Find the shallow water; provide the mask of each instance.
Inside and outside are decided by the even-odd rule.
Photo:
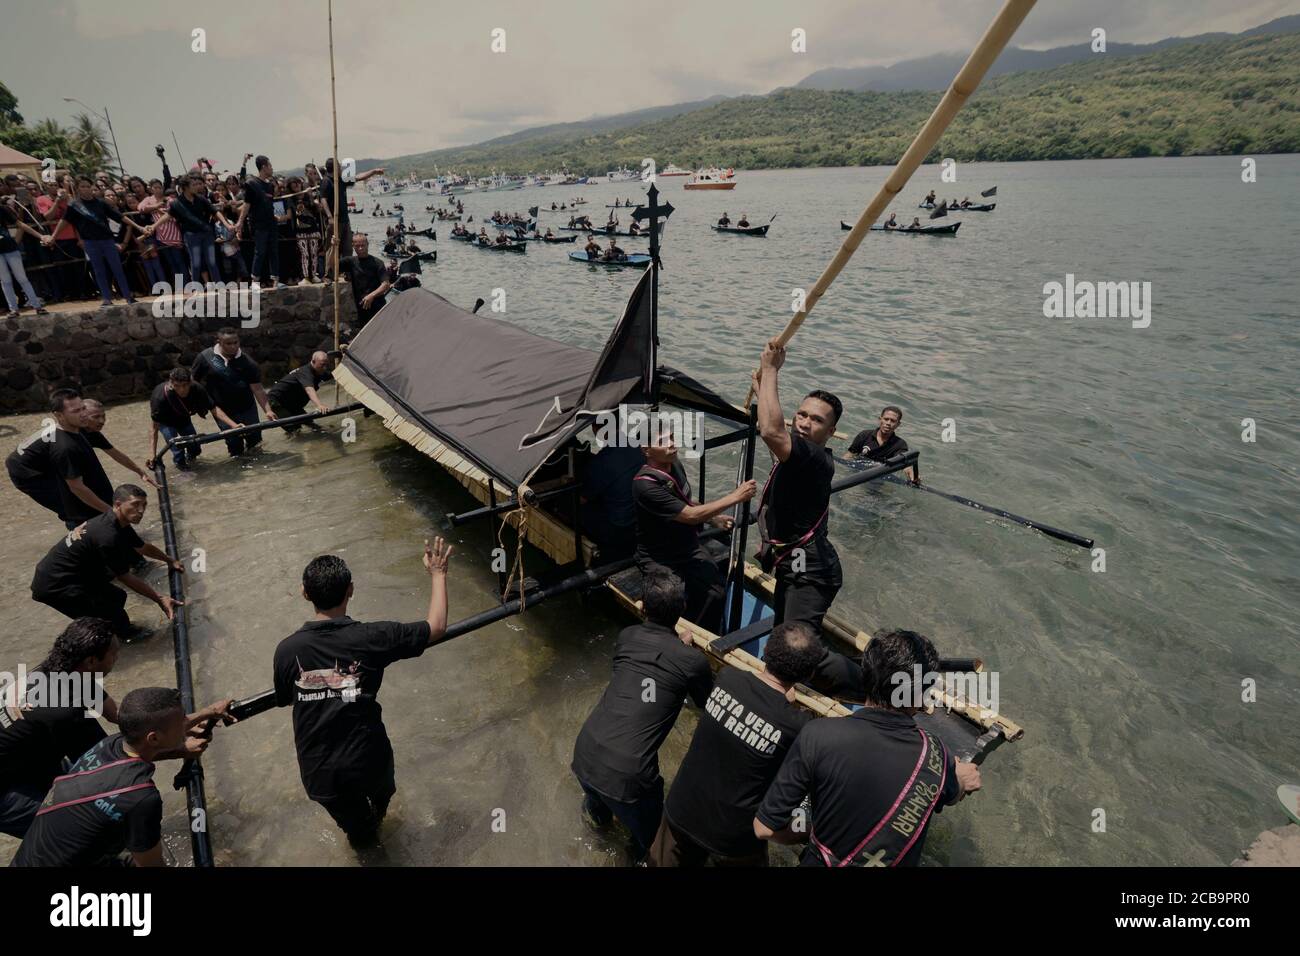
[[[931,186],[959,198],[998,184],[997,212],[967,215],[956,239],[871,235],[794,341],[783,380],[786,405],[813,384],[836,391],[847,406],[842,432],[865,427],[887,402],[905,408],[903,428],[930,483],[1094,538],[1106,551],[1106,573],[1093,573],[1088,553],[904,487],[855,490],[837,500],[830,524],[846,569],[837,611],[869,628],[891,623],[927,632],[946,654],[981,656],[1000,676],[1001,707],[1027,734],[988,758],[981,794],[938,819],[927,862],[961,864],[1209,864],[1227,862],[1276,819],[1275,786],[1295,778],[1300,694],[1295,396],[1297,284],[1288,216],[1300,206],[1300,156],[1261,157],[1257,184],[1241,184],[1238,159],[1174,159],[961,166],[956,187],[939,184],[937,167],[924,167],[895,206],[902,218]],[[577,819],[578,791],[567,768],[577,731],[604,686],[613,639],[623,622],[605,600],[568,597],[392,667],[381,696],[397,759],[399,789],[378,863],[605,864],[620,862],[619,842],[590,836]],[[355,570],[354,617],[421,619],[427,598],[420,543],[472,502],[461,488],[371,420],[358,418],[357,442],[345,445],[337,433],[269,438],[262,456],[242,464],[211,445],[197,474],[173,487],[182,550],[205,548],[208,570],[190,576],[190,617],[198,698],[246,695],[269,687],[272,648],[309,615],[296,581],[311,556],[336,550]],[[743,173],[734,194],[684,192],[678,179],[660,183],[673,206],[661,293],[661,356],[739,402],[761,345],[788,318],[791,288],[810,286],[887,170],[849,169]],[[205,760],[213,839],[221,863],[348,865],[357,858],[299,784],[287,710],[221,732]],[[508,319],[550,337],[598,349],[636,277],[568,262],[569,246],[531,245],[525,258],[492,254],[447,241],[440,222],[439,263],[424,269],[425,286],[464,306],[504,288]],[[60,532],[6,484],[0,495],[11,528],[0,544],[8,632],[0,642],[4,667],[39,660],[64,619],[26,596],[31,568]],[[1133,329],[1127,319],[1044,319],[1043,283],[1078,279],[1151,281],[1155,306],[1150,329]],[[457,528],[452,618],[492,605],[491,528]],[[474,216],[584,195],[593,219],[634,184],[498,192],[465,200]],[[169,636],[127,647],[109,690],[174,682]],[[148,408],[139,403],[112,410],[107,434],[142,459]],[[767,239],[715,235],[706,227],[724,210],[775,223]],[[168,839],[180,860],[189,857],[182,797],[168,797]],[[662,753],[666,775],[676,767],[695,722],[686,712]],[[34,428],[38,415],[0,421],[10,445]],[[404,203],[423,227],[428,196],[383,197]],[[1257,420],[1258,442],[1240,442],[1244,417]],[[727,470],[710,465],[709,491],[719,494]],[[1241,702],[1245,679],[1256,682],[1258,703]],[[136,619],[157,620],[156,608],[132,603]],[[957,441],[940,441],[946,418],[955,420]],[[1106,833],[1092,832],[1096,808],[1106,811]],[[152,508],[144,532],[162,541]]]

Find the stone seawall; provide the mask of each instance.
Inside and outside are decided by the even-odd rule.
[[[0,414],[45,411],[50,391],[69,384],[81,385],[87,395],[107,403],[145,399],[173,366],[190,366],[199,352],[214,343],[217,330],[227,325],[239,329],[243,349],[259,362],[267,386],[290,369],[308,361],[313,350],[333,348],[333,294],[330,286],[303,285],[261,292],[255,327],[242,327],[240,317],[182,315],[181,304],[165,300],[116,305],[102,311],[59,312],[44,316],[26,315],[0,323]],[[340,326],[353,325],[356,313],[349,286],[340,288]],[[201,312],[216,313],[215,295],[203,297]]]

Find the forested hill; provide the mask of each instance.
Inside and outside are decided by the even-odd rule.
[[[1146,56],[1108,60],[1104,53],[1087,62],[990,78],[955,120],[931,157],[950,156],[962,161],[1011,161],[1173,155],[1300,152],[1300,34],[1292,33],[1175,46]],[[629,127],[564,137],[516,138],[388,160],[389,174],[431,174],[433,165],[475,175],[495,170],[521,172],[567,169],[576,174],[599,174],[622,163],[635,168],[645,156],[687,167],[718,165],[745,169],[888,164],[896,161],[942,95],[934,91],[860,92],[783,89],[764,96],[738,97],[675,116]]]

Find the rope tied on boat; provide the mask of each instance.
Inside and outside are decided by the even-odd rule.
[[[513,524],[516,532],[516,543],[514,560],[506,579],[506,586],[501,596],[504,602],[513,582],[518,578],[518,592],[521,612],[526,605],[526,594],[523,552],[528,521],[534,506],[528,503],[532,496],[528,483],[536,472],[536,468],[516,490],[517,507],[504,515],[497,529],[497,542],[503,553],[505,546],[502,536],[506,526],[517,515],[519,520]]]

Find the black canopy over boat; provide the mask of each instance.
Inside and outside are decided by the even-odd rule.
[[[594,543],[577,531],[578,492],[588,456],[583,431],[623,407],[669,406],[699,413],[728,432],[710,438],[711,445],[757,440],[747,414],[689,376],[659,364],[651,292],[655,270],[650,267],[640,279],[617,325],[599,353],[536,336],[504,320],[465,311],[419,287],[396,297],[356,336],[335,375],[341,386],[379,415],[390,430],[438,463],[486,507],[452,517],[453,524],[490,517],[512,525],[560,566],[528,597],[529,606],[546,594],[584,587],[605,590],[625,613],[637,615],[642,577],[630,560],[603,564]],[[731,666],[753,673],[761,672],[763,648],[772,629],[774,579],[746,560],[737,569],[736,616],[723,636],[682,620],[677,627],[717,667]],[[956,757],[980,762],[999,745],[1023,735],[1020,726],[956,690],[944,690],[932,712],[916,714],[917,723],[939,736]],[[831,611],[823,622],[822,636],[828,647],[855,660],[872,638],[869,632]],[[795,702],[823,716],[847,716],[861,705],[852,699],[800,684],[793,689]],[[984,665],[968,657],[941,667],[974,676]],[[485,623],[520,609],[518,598],[513,609],[475,615]],[[520,498],[530,502],[524,524]]]
[[[955,222],[938,225],[923,225],[918,228],[914,228],[910,226],[899,226],[888,230],[882,225],[871,226],[870,231],[896,233],[911,235],[956,235],[961,224],[960,220]],[[851,230],[853,225],[842,220],[840,224],[842,230]]]

